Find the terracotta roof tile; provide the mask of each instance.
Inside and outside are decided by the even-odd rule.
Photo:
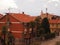
[[[28,14],[21,14],[11,13],[10,15],[17,19],[18,20],[22,22],[27,22],[34,21],[36,17],[27,15]]]
[[[9,19],[10,22],[19,22],[19,21],[10,15],[7,15],[3,16],[0,20],[0,22],[7,22],[7,19]],[[9,18],[7,18],[7,17],[8,17]]]
[[[52,19],[54,20],[49,20],[49,23],[55,23],[55,24],[59,22],[60,20],[56,20]]]
[[[56,22],[60,23],[60,19]]]
[[[49,23],[57,23],[57,20],[49,20]]]

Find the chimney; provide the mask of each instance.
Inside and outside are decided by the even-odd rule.
[[[41,9],[41,15],[43,15],[43,11]]]
[[[46,12],[47,14],[47,10],[48,10],[46,7]]]
[[[48,9],[46,7],[46,16],[48,19],[48,12],[47,11]]]
[[[21,13],[24,14],[24,12]]]

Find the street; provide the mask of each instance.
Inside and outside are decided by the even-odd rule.
[[[53,39],[46,41],[41,43],[41,45],[55,45],[57,41],[60,41],[60,36],[56,37]]]
[[[56,42],[60,42],[60,36],[58,36],[54,38],[49,40],[40,42],[41,41],[36,42],[36,41],[31,45],[56,45]]]

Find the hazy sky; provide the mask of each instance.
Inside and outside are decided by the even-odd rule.
[[[8,10],[10,10],[10,12],[20,12],[24,11],[26,14],[33,15],[34,16],[35,15],[39,15],[42,9],[45,13],[46,12],[46,8],[48,8],[48,12],[53,14],[60,15],[60,0],[0,0],[0,12],[3,13],[9,12]]]

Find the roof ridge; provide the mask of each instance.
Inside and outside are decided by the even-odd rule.
[[[1,17],[0,20],[4,18],[6,15],[5,15]]]
[[[18,21],[20,22],[22,22],[17,19],[18,18],[13,17],[15,16],[9,15]]]

